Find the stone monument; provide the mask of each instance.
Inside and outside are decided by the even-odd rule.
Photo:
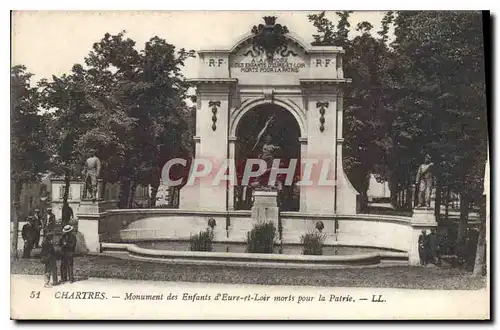
[[[416,207],[414,207],[411,225],[412,225],[412,232],[411,243],[409,253],[409,261],[410,265],[420,265],[419,250],[419,237],[421,232],[430,229],[436,228],[437,224],[434,208],[431,208],[432,191],[435,185],[434,164],[432,163],[430,155],[426,155],[424,159],[424,163],[419,166],[416,177],[415,184],[418,190]]]
[[[99,178],[101,170],[101,162],[94,151],[90,157],[86,159],[82,175],[84,180],[83,192],[77,216],[78,218],[78,231],[83,235],[87,249],[91,252],[100,252],[99,226],[99,220],[101,216],[110,206],[105,203],[103,199],[103,194],[99,194]]]
[[[246,35],[223,48],[198,50],[199,63],[197,77],[189,81],[196,86],[198,92],[196,124],[196,134],[193,138],[195,146],[195,158],[212,160],[216,163],[222,163],[226,160],[241,158],[238,146],[245,137],[238,135],[247,117],[258,112],[267,119],[273,108],[282,110],[290,115],[298,128],[296,140],[286,142],[298,151],[294,158],[301,160],[316,159],[323,163],[329,162],[328,178],[336,183],[319,187],[315,185],[301,186],[298,203],[300,213],[355,215],[358,208],[358,193],[349,181],[343,167],[344,89],[352,80],[344,76],[343,63],[346,52],[339,46],[314,46],[298,37],[278,22],[276,17],[266,16],[263,21],[251,28]],[[199,180],[196,184],[183,186],[180,192],[180,208],[186,210],[227,211],[238,209],[236,195],[247,196],[242,190],[248,191],[248,185],[216,185]],[[291,148],[287,145],[283,153],[287,153]],[[275,136],[282,133],[275,131]]]

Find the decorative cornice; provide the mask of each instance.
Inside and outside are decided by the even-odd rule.
[[[309,49],[309,51],[308,52],[312,54],[318,54],[330,53],[334,52],[335,53],[339,53],[344,54],[345,52],[346,51],[342,48],[337,46],[311,46],[314,48]]]
[[[230,51],[226,49],[203,49],[198,51],[198,54],[214,53],[223,54],[229,54]]]
[[[302,78],[304,79],[299,79],[301,85],[308,85],[327,84],[336,84],[351,83],[353,79],[348,78],[330,79],[316,79]]]
[[[234,78],[195,78],[193,79],[187,79],[188,82],[194,84],[194,85],[207,84],[214,84],[230,85],[238,83],[238,79]]]

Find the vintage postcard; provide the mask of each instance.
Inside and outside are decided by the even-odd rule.
[[[12,11],[11,123],[11,318],[57,320],[190,320],[196,319],[297,320],[410,320],[461,319],[490,320],[490,205],[487,83],[489,12],[457,11],[338,11]]]

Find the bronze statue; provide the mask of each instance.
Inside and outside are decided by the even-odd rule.
[[[268,134],[264,139],[264,145],[263,143],[261,154],[260,152],[259,158],[264,160],[265,161],[267,166],[267,170],[270,171],[272,167],[274,159],[275,159],[275,152],[280,150],[280,147],[273,144],[272,145],[272,140],[270,136]]]
[[[269,177],[273,164],[275,157],[275,153],[281,148],[272,143],[272,139],[270,135],[265,135],[263,141],[264,142],[260,153],[258,157],[266,162],[267,167],[265,172],[251,185],[255,188],[271,189],[268,184]],[[274,116],[271,116],[267,121],[264,127],[258,135],[257,140],[252,150],[256,148],[260,141],[262,137],[269,127],[274,121]]]
[[[415,183],[418,188],[418,207],[430,207],[432,190],[434,187],[434,172],[433,174],[434,165],[431,161],[430,155],[426,155],[424,160],[424,164],[420,165],[417,172]]]
[[[98,181],[100,174],[101,167],[101,163],[95,152],[93,152],[91,157],[88,158],[85,162],[83,172],[84,183],[83,198],[88,199],[95,201],[97,197]],[[87,196],[87,192],[90,192],[89,196]]]

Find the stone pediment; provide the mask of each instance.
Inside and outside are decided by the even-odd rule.
[[[329,46],[309,46],[310,44],[303,41],[292,32],[288,31],[287,27],[276,23],[276,17],[264,17],[265,23],[256,25],[252,28],[250,33],[246,34],[230,47],[223,49],[202,50],[198,52],[201,64],[197,80],[218,79],[234,79],[241,85],[290,85],[299,86],[302,79],[326,79],[343,80],[342,63],[342,56],[344,52],[341,47]]]

